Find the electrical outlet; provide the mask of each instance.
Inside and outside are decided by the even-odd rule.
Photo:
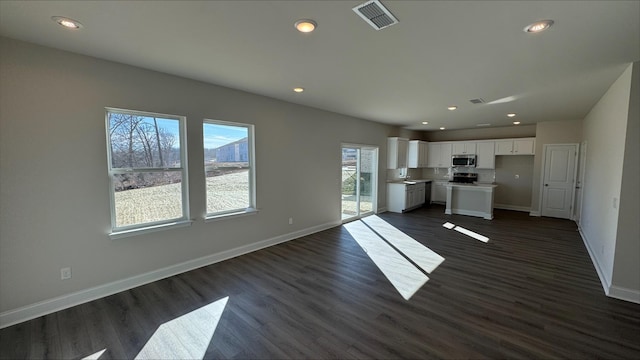
[[[60,272],[61,276],[61,280],[66,280],[71,279],[72,276],[71,267],[67,267],[65,268],[61,268]]]
[[[293,219],[291,216],[288,220],[289,225],[292,225],[293,223]]]

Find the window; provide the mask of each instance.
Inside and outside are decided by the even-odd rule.
[[[249,212],[255,210],[255,186],[253,142],[253,125],[209,120],[203,122],[204,162],[206,181],[206,217],[210,218],[222,215]]]
[[[107,108],[106,117],[107,140],[110,183],[112,226],[113,233],[158,227],[162,225],[173,224],[188,220],[187,165],[186,158],[185,117]]]

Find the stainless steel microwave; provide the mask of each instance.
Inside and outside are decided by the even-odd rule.
[[[455,167],[475,167],[476,165],[476,155],[453,155],[452,158],[452,166]]]

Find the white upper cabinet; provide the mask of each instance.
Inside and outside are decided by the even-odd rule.
[[[495,155],[535,155],[535,138],[523,138],[521,139],[517,139],[501,140],[495,141]]]
[[[452,151],[453,155],[475,154],[476,154],[476,150],[477,146],[476,142],[454,142],[452,145]]]
[[[408,139],[396,137],[389,137],[388,140],[387,168],[390,169],[407,168],[407,163]]]
[[[513,140],[501,140],[495,142],[495,155],[512,155],[513,153]]]
[[[477,159],[477,163],[476,167],[480,169],[495,169],[495,147],[493,141],[489,141],[485,142],[478,142],[476,148]]]
[[[416,140],[410,140],[408,147],[408,168],[422,168],[427,167],[428,157],[428,143],[424,141]]]
[[[527,138],[525,139],[515,139],[513,148],[514,154],[519,155],[535,155],[535,138]]]
[[[428,143],[427,158],[427,167],[432,168],[447,168],[451,166],[452,147],[452,143]]]
[[[452,157],[452,144],[450,143],[441,143],[441,167],[451,167]]]

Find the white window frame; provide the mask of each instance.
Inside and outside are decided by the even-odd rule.
[[[134,110],[106,107],[105,112],[106,138],[109,184],[110,205],[111,217],[111,232],[109,236],[114,239],[150,232],[154,232],[168,228],[188,226],[192,223],[189,216],[188,176],[187,153],[186,122],[186,117],[182,116]],[[138,168],[113,168],[111,148],[109,113],[119,113],[137,116],[152,117],[175,120],[179,121],[180,161],[180,167]],[[116,223],[115,190],[114,175],[132,173],[135,172],[181,172],[182,217],[151,222],[118,227]]]
[[[204,144],[204,128],[207,124],[229,126],[247,128],[247,135],[249,163],[249,204],[247,208],[230,209],[228,210],[212,213],[208,213],[208,209],[207,198],[208,196],[205,185],[205,204],[204,215],[205,221],[213,221],[222,219],[231,216],[241,216],[256,213],[258,210],[256,204],[256,186],[255,165],[256,161],[255,152],[255,126],[251,124],[218,120],[208,119],[203,119],[203,134],[202,138],[203,142],[202,148],[203,154],[205,149]],[[207,167],[203,166],[205,183],[206,185],[206,177]]]

